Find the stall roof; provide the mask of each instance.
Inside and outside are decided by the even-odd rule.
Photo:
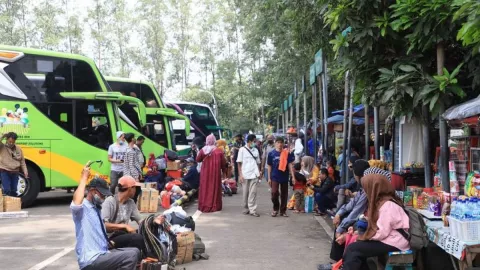
[[[448,120],[452,120],[463,119],[478,115],[480,115],[480,96],[476,98],[468,101],[464,103],[454,106],[448,109],[443,115],[444,119]]]
[[[353,115],[359,116],[363,116],[364,114],[364,105],[362,104],[358,105],[353,107]],[[344,110],[338,110],[331,113],[334,115],[344,115]]]
[[[327,121],[329,123],[336,124],[343,123],[344,119],[344,116],[342,115],[335,115],[333,116],[328,118]],[[363,125],[365,122],[364,118],[356,117],[354,117],[353,120],[352,124],[355,125]]]

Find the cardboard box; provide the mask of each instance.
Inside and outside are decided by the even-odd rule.
[[[149,211],[151,213],[156,213],[158,209],[159,194],[158,190],[154,189],[151,189],[150,194]]]
[[[146,182],[148,183],[143,183],[143,187],[151,189],[156,189],[154,190],[158,189],[157,183],[155,182]]]
[[[193,257],[193,249],[195,241],[195,236],[194,232],[185,232],[187,233],[183,233],[177,234],[177,255],[176,260],[177,258],[177,264],[183,264],[191,262]]]
[[[14,212],[21,211],[21,198],[16,197],[4,196],[3,199],[3,211],[6,212]]]
[[[173,161],[167,161],[167,170],[173,170],[173,171],[181,169],[181,164],[180,160],[177,160]]]
[[[4,201],[3,193],[2,189],[0,189],[0,212],[3,212],[3,199]]]
[[[138,208],[140,212],[144,213],[148,213],[150,200],[150,196],[151,190],[146,188],[142,188],[142,192],[138,200]]]

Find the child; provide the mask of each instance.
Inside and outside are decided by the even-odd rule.
[[[300,172],[301,168],[301,164],[297,162],[294,166],[296,182],[295,182],[293,187],[294,191],[295,203],[295,213],[305,213],[304,196],[304,190],[306,186],[306,177],[302,174]]]

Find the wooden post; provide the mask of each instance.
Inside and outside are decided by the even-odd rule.
[[[280,119],[280,114],[277,115],[276,127],[276,131],[273,133],[277,133],[279,129],[279,123],[280,125],[279,117]]]
[[[321,144],[323,153],[322,153],[322,157],[323,157],[325,161],[325,157],[323,155],[324,154],[326,150],[325,145],[326,147],[326,143],[324,139],[325,130],[324,129],[324,122],[323,103],[323,93],[322,76],[318,74],[317,79],[318,91],[317,91],[319,103],[319,114],[320,124],[322,132],[322,136],[320,138],[322,143]],[[318,161],[323,164],[323,160]]]
[[[303,92],[304,106],[303,110],[304,114],[304,121],[305,135],[304,142],[305,154],[308,155],[308,144],[307,127],[307,94],[305,90]]]
[[[312,132],[314,144],[314,157],[316,162],[318,161],[318,157],[317,152],[318,152],[317,141],[317,125],[318,127],[317,118],[317,91],[316,86],[314,83],[312,86],[312,115],[313,123]]]
[[[324,136],[325,146],[324,150],[326,151],[326,156],[328,161],[329,155],[328,146],[328,91],[327,70],[327,62],[325,59],[322,64],[324,65],[323,70],[322,79],[323,85],[322,84],[323,94],[323,106],[324,114],[323,112],[324,118],[324,131],[325,129]]]
[[[431,187],[432,185],[431,181],[432,177],[432,172],[430,164],[431,164],[430,152],[431,148],[430,137],[430,130],[429,126],[430,122],[430,115],[428,106],[424,106],[422,107],[422,111],[423,117],[422,122],[423,144],[424,142],[424,160],[425,168],[424,172],[425,182],[425,187]]]

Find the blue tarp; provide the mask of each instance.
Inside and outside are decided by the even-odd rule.
[[[364,105],[362,104],[358,105],[353,107],[353,115],[360,116],[364,116]],[[334,115],[344,115],[344,110],[338,110],[331,113]]]
[[[336,115],[329,117],[327,120],[328,123],[336,124],[343,123],[344,117],[343,115]],[[354,117],[352,123],[354,125],[363,125],[365,122],[364,118],[356,117]]]

